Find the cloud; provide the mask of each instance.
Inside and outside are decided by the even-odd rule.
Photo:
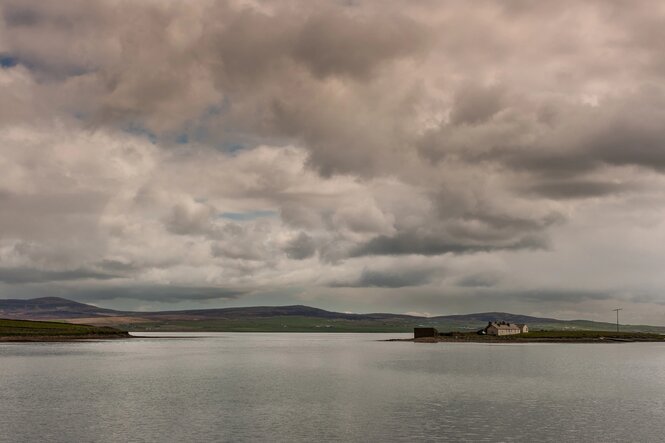
[[[502,91],[498,86],[485,86],[477,84],[466,84],[461,87],[456,92],[451,110],[450,117],[451,123],[456,125],[463,124],[476,124],[485,122],[502,109],[501,101]]]
[[[623,192],[629,191],[634,188],[630,183],[605,182],[586,180],[573,180],[569,181],[557,181],[536,183],[528,188],[528,191],[536,195],[556,199],[568,199],[598,197],[619,194]]]
[[[193,235],[207,233],[211,228],[211,219],[214,215],[214,208],[191,200],[176,204],[169,215],[166,220],[167,229],[176,234],[184,235],[193,234]]]
[[[613,298],[613,294],[611,294],[599,291],[579,290],[554,290],[543,289],[541,290],[529,290],[518,293],[517,296],[524,300],[535,303],[544,302],[576,303],[589,300],[607,300]]]
[[[80,301],[87,302],[107,302],[119,299],[124,299],[148,302],[171,303],[179,303],[185,301],[199,301],[233,299],[243,295],[246,291],[212,287],[196,287],[151,285],[149,286],[124,286],[109,288],[104,288],[81,290],[73,291],[73,297]]]
[[[427,28],[412,20],[397,15],[379,14],[358,18],[352,15],[333,11],[334,12],[317,15],[306,20],[295,39],[294,58],[305,63],[316,76],[325,77],[336,75],[350,76],[354,78],[369,79],[373,76],[375,70],[382,64],[397,58],[417,56],[425,47],[431,34]]]
[[[300,234],[289,242],[285,248],[285,252],[289,258],[297,260],[302,260],[313,256],[316,251],[316,244],[312,237],[303,232],[300,233]]]
[[[356,287],[360,288],[365,287],[396,288],[415,286],[422,286],[430,282],[435,270],[429,269],[401,270],[393,269],[386,271],[364,269],[360,276],[357,280],[349,282],[331,282],[330,287]]]
[[[158,304],[161,288],[175,287],[180,306],[209,293],[196,288],[235,288],[239,304],[260,294],[264,303],[319,301],[342,311],[380,304],[387,310],[435,312],[495,303],[517,308],[578,304],[588,310],[613,299],[570,297],[566,294],[603,294],[635,305],[645,318],[657,318],[637,296],[647,294],[653,309],[665,284],[655,266],[665,258],[656,246],[665,240],[662,205],[665,176],[665,100],[663,51],[660,36],[665,11],[654,1],[629,6],[620,2],[405,2],[387,1],[339,2],[278,0],[270,3],[217,0],[126,3],[118,0],[53,2],[6,0],[0,6],[0,266],[7,270],[5,291],[25,296],[58,286],[113,293],[120,284],[145,291],[145,305]],[[528,296],[541,288],[549,297]]]
[[[459,254],[478,252],[486,252],[503,249],[537,249],[546,247],[545,240],[536,237],[526,236],[504,244],[483,244],[459,243],[435,237],[421,236],[405,233],[393,237],[379,236],[358,247],[352,254],[353,256],[374,255],[403,255],[408,254],[431,255],[438,255],[450,253]]]
[[[23,268],[0,268],[0,282],[11,284],[44,283],[51,282],[81,280],[107,280],[117,278],[120,276],[83,269],[79,269],[58,271]]]
[[[500,278],[498,276],[488,273],[483,273],[481,274],[474,274],[466,276],[458,280],[457,285],[461,287],[479,288],[492,287],[496,285],[500,282]]]
[[[221,217],[232,220],[238,221],[242,221],[253,220],[258,218],[269,217],[273,217],[277,214],[274,211],[259,210],[255,211],[251,211],[242,213],[232,212],[226,212],[221,214]]]

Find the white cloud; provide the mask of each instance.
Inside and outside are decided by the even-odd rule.
[[[112,303],[107,288],[158,304],[155,288],[181,288],[164,294],[187,306],[182,288],[193,288],[191,303],[213,300],[219,288],[226,303],[305,301],[337,309],[434,312],[492,310],[589,315],[616,302],[628,306],[637,321],[661,322],[664,284],[658,265],[665,257],[658,247],[663,236],[661,207],[665,154],[662,31],[663,8],[655,1],[635,6],[609,2],[418,2],[366,1],[351,5],[316,2],[276,1],[268,5],[227,1],[118,3],[114,1],[52,3],[5,1],[0,7],[0,55],[7,61],[0,69],[0,268],[5,270],[4,294],[26,296],[84,288]]]

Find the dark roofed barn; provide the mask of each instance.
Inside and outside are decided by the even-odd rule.
[[[417,327],[415,328],[414,329],[414,338],[433,337],[437,337],[438,335],[438,331],[436,328],[428,327]]]

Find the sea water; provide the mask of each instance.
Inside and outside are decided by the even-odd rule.
[[[570,344],[489,344],[455,343],[423,344],[381,341],[401,334],[296,334],[211,333],[207,334],[174,334],[129,340],[58,343],[0,344],[0,442],[312,442],[455,441],[660,442],[665,440],[665,343]]]

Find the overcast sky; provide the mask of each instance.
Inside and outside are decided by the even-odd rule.
[[[659,1],[346,1],[80,0],[58,1],[0,0],[0,298],[21,298],[56,295],[112,308],[169,309],[258,305],[304,304],[341,311],[445,314],[492,311],[613,321],[615,307],[621,307],[624,322],[665,324],[665,5]]]

